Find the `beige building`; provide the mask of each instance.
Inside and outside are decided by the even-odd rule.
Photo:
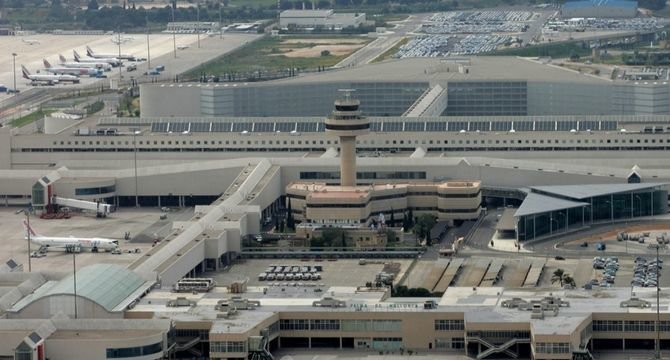
[[[440,221],[467,220],[475,219],[479,216],[481,200],[480,181],[453,182],[428,182],[402,183],[348,187],[318,183],[309,184],[297,182],[289,184],[286,189],[286,195],[291,204],[291,209],[296,220],[319,224],[364,224],[380,214],[384,214],[387,222],[392,217],[399,223],[407,211],[412,210],[414,216],[425,214],[435,215]]]

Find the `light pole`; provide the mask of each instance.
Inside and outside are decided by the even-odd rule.
[[[135,189],[135,206],[139,208],[138,193],[138,185],[137,164],[137,143],[136,138],[139,133],[140,135],[140,131],[135,130],[133,133],[134,156],[134,167]]]
[[[73,261],[73,286],[74,292],[73,290],[74,296],[74,316],[76,320],[78,316],[77,305],[77,289],[76,284],[77,286],[76,275],[76,249],[74,248],[72,249]]]
[[[147,51],[148,69],[152,68],[151,67],[150,48],[150,38],[149,40],[150,35],[148,18],[148,14],[145,18],[147,35]]]
[[[657,280],[656,289],[656,330],[655,353],[655,359],[661,359],[660,346],[660,288]],[[659,275],[659,249],[667,249],[667,246],[658,244],[651,244],[647,248],[656,250],[656,268],[655,273],[658,278]]]
[[[175,60],[177,58],[176,39],[176,31],[173,27],[172,33],[173,37],[173,48],[174,56]],[[172,8],[172,21],[174,25],[172,26],[176,26],[175,21],[175,16],[174,5]]]
[[[563,216],[566,222],[566,233],[568,230],[568,222],[567,215],[560,212],[556,213]],[[559,226],[560,226],[560,222],[557,221],[557,231]],[[567,210],[566,211],[567,213]]]
[[[17,93],[16,76],[16,58],[17,54],[16,53],[12,53],[13,59],[13,85],[14,95],[15,97]]]
[[[30,215],[29,211],[26,210],[28,209],[22,209],[17,211],[16,210],[15,214],[21,214],[21,213],[25,214],[26,218],[26,229],[28,244],[28,272],[31,272],[31,236],[30,219]]]
[[[197,8],[197,26],[196,24],[197,30],[197,38],[198,48],[200,48],[200,17],[199,4],[199,0],[196,4]]]

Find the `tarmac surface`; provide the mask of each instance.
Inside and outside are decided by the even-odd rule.
[[[224,33],[222,38],[217,34],[209,36],[204,34],[200,34],[200,47],[198,47],[198,36],[194,34],[176,34],[174,38],[172,34],[151,34],[149,38],[151,61],[137,62],[137,71],[129,72],[122,66],[121,73],[124,81],[128,81],[131,77],[143,82],[154,80],[171,80],[178,74],[230,51],[258,38],[257,34]],[[59,64],[58,54],[63,54],[69,61],[73,61],[73,49],[84,57],[86,53],[86,46],[90,46],[97,53],[119,54],[119,46],[112,42],[113,35],[94,36],[37,34],[28,36],[8,36],[0,37],[0,48],[11,50],[0,52],[0,83],[13,89],[13,60],[12,53],[16,53],[16,87],[23,92],[33,87],[28,80],[22,78],[21,65],[25,65],[32,75],[43,68],[42,59],[46,58],[53,66]],[[130,36],[133,40],[121,43],[121,53],[148,58],[146,34],[124,34],[124,38]],[[102,82],[109,83],[109,78],[119,78],[119,68],[113,68],[110,72],[106,72],[108,79],[99,79],[82,76],[80,85],[58,84],[54,86],[42,87],[51,89],[58,88],[73,89],[99,86]],[[143,75],[147,70],[158,65],[165,65],[165,71],[158,77],[151,77]],[[22,40],[39,40],[39,44],[29,45]],[[177,50],[175,59],[174,46],[189,46],[182,50]],[[11,96],[3,94],[0,97],[0,104]]]
[[[43,220],[36,216],[30,216],[30,225],[36,233],[46,236],[77,237],[99,237],[115,239],[119,239],[119,247],[124,254],[116,255],[106,252],[92,253],[88,249],[76,254],[76,268],[103,262],[117,264],[124,266],[128,265],[152,247],[152,241],[141,241],[147,236],[151,236],[155,231],[146,234],[146,230],[151,228],[159,219],[160,211],[156,209],[146,208],[139,209],[129,208],[122,208],[103,219],[97,219],[94,214],[75,214],[69,219],[61,219]],[[3,237],[0,243],[0,253],[5,261],[11,258],[24,266],[24,271],[28,271],[28,244],[22,224],[25,219],[23,214],[14,214],[18,207],[0,208],[0,226],[3,230]],[[50,273],[66,273],[72,271],[72,256],[62,250],[54,249],[47,252],[47,256],[39,258],[30,258],[32,271],[44,271]],[[125,232],[130,232],[131,237],[130,241],[123,240]],[[29,250],[34,251],[39,250],[39,245],[31,244]],[[135,249],[140,249],[140,253],[134,253]],[[132,255],[126,251],[133,251]],[[136,236],[138,241],[133,241]]]

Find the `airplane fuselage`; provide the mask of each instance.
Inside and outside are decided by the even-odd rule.
[[[101,238],[79,238],[59,237],[31,236],[31,242],[41,247],[50,248],[80,247],[84,249],[113,250],[119,246],[114,240]]]
[[[64,62],[60,64],[62,67],[69,68],[90,68],[106,70],[107,71],[111,70],[111,66],[109,63],[99,62]]]

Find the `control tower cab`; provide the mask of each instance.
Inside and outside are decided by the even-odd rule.
[[[327,132],[339,137],[340,149],[340,172],[341,186],[356,186],[356,137],[362,135],[368,134],[370,126],[369,120],[361,115],[359,108],[360,106],[360,101],[351,97],[352,90],[347,89],[345,90],[339,90],[344,93],[344,97],[335,101],[335,109],[325,121],[325,128]]]

